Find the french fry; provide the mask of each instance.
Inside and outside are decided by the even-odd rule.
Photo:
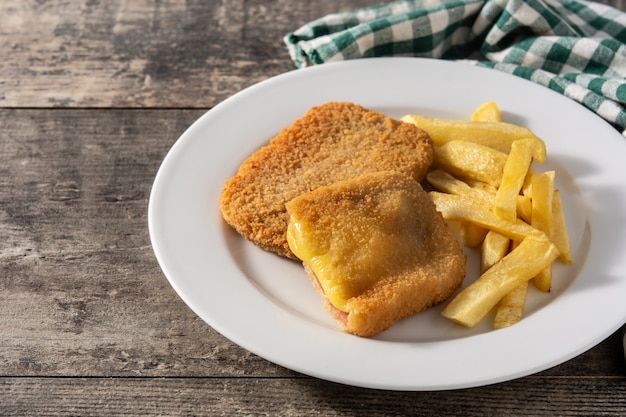
[[[527,223],[531,224],[532,208],[532,201],[530,197],[522,195],[518,195],[517,198],[517,211],[518,217]]]
[[[455,140],[467,141],[481,144],[506,153],[510,152],[510,147],[513,141],[519,139],[532,138],[542,143],[544,142],[530,130],[524,127],[512,124],[501,122],[481,122],[461,120],[452,120],[428,117],[423,115],[410,114],[402,117],[401,120],[405,122],[414,124],[428,133],[431,137],[435,146],[441,146],[446,143]]]
[[[522,187],[522,195],[527,196],[525,197],[531,198],[532,196],[532,187],[531,180],[532,182],[532,177],[534,174],[534,170],[532,166],[529,167],[529,168]]]
[[[502,179],[494,200],[494,212],[503,219],[512,220],[517,217],[517,200],[525,178],[532,161],[531,148],[533,146],[530,140],[526,139],[521,139],[513,142],[511,146],[511,150],[504,165]]]
[[[495,101],[490,101],[483,104],[476,108],[470,117],[470,120],[478,122],[502,122],[502,118],[501,111],[499,107]]]
[[[563,209],[562,200],[559,190],[554,190],[552,205],[553,221],[552,240],[561,253],[558,259],[568,265],[572,265],[572,259],[570,247],[569,236],[567,230],[564,212]]]
[[[480,244],[480,277],[457,295],[442,311],[444,316],[464,326],[473,327],[495,306],[493,327],[498,329],[510,326],[520,321],[523,316],[530,279],[542,291],[549,291],[552,284],[552,264],[556,258],[571,265],[572,257],[560,193],[554,189],[554,172],[535,173],[532,162],[543,163],[547,158],[545,143],[528,129],[502,122],[502,112],[494,101],[481,104],[472,114],[469,121],[436,119],[418,115],[408,115],[403,118],[404,122],[414,123],[429,133],[435,145],[435,169],[428,174],[427,179],[434,189],[430,195],[437,209],[466,246],[473,247]]]
[[[523,315],[526,301],[528,286],[528,281],[525,281],[513,289],[503,297],[497,305],[496,308],[494,320],[494,328],[497,329],[508,327],[520,321]]]
[[[545,233],[551,240],[553,236],[553,202],[555,171],[547,171],[549,172],[535,173],[532,178],[532,206],[531,225]],[[552,270],[550,265],[537,275],[534,280],[534,284],[540,290],[546,292],[550,291],[552,284]]]
[[[469,186],[473,188],[482,190],[492,196],[494,196],[497,191],[497,187],[495,186],[482,181],[471,179],[467,179],[466,182]]]
[[[558,257],[559,252],[555,245],[547,239],[544,234],[544,237],[525,237],[516,248],[489,269],[475,281],[456,295],[444,309],[442,315],[466,327],[475,327],[489,311],[508,293],[516,287],[528,281],[553,262]]]
[[[544,270],[540,271],[533,281],[536,288],[543,292],[550,292],[552,288],[552,269],[550,264]]]
[[[496,215],[491,211],[489,203],[480,199],[449,194],[434,191],[429,193],[437,209],[442,215],[444,219],[449,220],[467,221],[488,229],[496,231],[516,241],[522,241],[525,237],[546,238],[545,233],[518,219],[511,221],[502,219]]]
[[[432,185],[435,190],[445,192],[451,194],[471,196],[489,201],[493,200],[494,192],[487,191],[481,187],[472,187],[463,181],[456,178],[447,172],[440,170],[432,170],[427,175],[427,181]],[[470,247],[475,247],[481,244],[487,234],[488,230],[469,222],[460,222],[457,228],[455,229],[459,237],[465,246]]]
[[[436,169],[428,172],[426,179],[437,191],[459,195],[465,195],[483,199],[487,201],[491,201],[495,195],[495,191],[489,191],[483,187],[471,186],[467,183],[455,177],[446,171]]]
[[[489,231],[488,229],[484,228],[472,223],[468,222],[461,222],[459,231],[460,237],[464,245],[471,248],[476,247],[482,243]]]
[[[510,244],[510,239],[500,233],[490,230],[489,230],[482,243],[481,248],[481,273],[485,272],[503,258],[508,253]]]
[[[526,302],[526,298],[528,289],[528,280],[516,287],[504,296],[496,306],[493,324],[494,328],[497,329],[508,327],[520,321],[523,315]],[[519,243],[517,242],[512,242],[511,249],[514,249]]]
[[[504,166],[507,158],[507,154],[486,146],[476,143],[466,141],[454,140],[446,143],[435,149],[435,165],[457,177],[482,181],[497,187],[500,185]]]

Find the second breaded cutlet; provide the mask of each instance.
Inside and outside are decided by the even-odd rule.
[[[396,172],[379,172],[325,186],[295,198],[286,204],[290,219],[287,236],[292,249],[302,261],[308,276],[323,298],[325,307],[343,330],[362,337],[369,337],[387,329],[400,319],[417,313],[450,297],[462,284],[466,270],[466,255],[435,206],[431,198],[416,181]]]
[[[331,102],[311,108],[305,115],[283,130],[265,146],[255,152],[243,162],[234,176],[226,182],[221,194],[220,207],[224,220],[244,237],[264,249],[292,259],[297,259],[288,246],[286,234],[289,219],[285,204],[294,198],[317,188],[360,176],[367,173],[386,171],[395,171],[421,182],[433,160],[433,144],[428,134],[414,125],[391,118],[380,112],[373,111],[356,104],[347,102]]]

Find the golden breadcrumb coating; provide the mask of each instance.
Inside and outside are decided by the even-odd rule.
[[[220,206],[224,220],[244,237],[264,249],[292,259],[297,259],[289,248],[285,235],[288,222],[285,203],[297,196],[325,185],[352,178],[371,172],[394,171],[403,173],[418,181],[423,179],[433,159],[433,144],[427,133],[413,125],[399,121],[352,103],[331,102],[313,108],[289,127],[283,130],[264,147],[255,152],[243,162],[235,176],[226,182],[221,195]]]
[[[387,329],[400,319],[421,311],[450,297],[461,285],[466,272],[466,256],[460,244],[447,227],[431,198],[416,181],[404,175],[392,172],[371,174],[320,188],[295,198],[287,204],[291,222],[289,226],[289,241],[295,253],[302,258],[307,274],[318,291],[323,295],[325,307],[345,331],[363,337],[368,337]]]

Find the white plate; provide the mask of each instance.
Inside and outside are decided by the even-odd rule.
[[[154,183],[149,205],[149,229],[156,257],[172,286],[194,312],[224,336],[263,358],[301,373],[341,383],[365,387],[398,390],[441,390],[485,385],[532,374],[568,360],[596,345],[617,329],[626,319],[626,140],[599,117],[561,95],[514,76],[460,63],[412,58],[384,58],[348,61],[292,71],[252,86],[227,99],[198,119],[177,141],[164,160]],[[439,315],[442,305],[404,320],[373,339],[363,339],[340,332],[325,310],[300,265],[263,251],[245,241],[222,222],[218,204],[221,187],[247,156],[315,105],[330,101],[351,101],[396,117],[409,113],[420,113],[439,117],[468,118],[476,106],[493,99],[502,107],[505,120],[529,127],[547,142],[548,161],[538,169],[557,169],[557,186],[562,190],[574,259],[573,266],[556,265],[554,275],[555,289],[548,295],[531,290],[525,318],[515,326],[497,331],[490,330],[489,319],[476,329],[460,328]],[[477,255],[469,251],[467,284],[477,276]]]

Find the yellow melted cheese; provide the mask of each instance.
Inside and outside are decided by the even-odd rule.
[[[289,206],[290,220],[287,232],[288,244],[295,255],[314,272],[325,295],[335,308],[348,312],[347,303],[350,298],[360,295],[377,282],[405,267],[406,263],[417,254],[413,251],[416,239],[420,234],[415,223],[411,198],[401,190],[383,190],[377,189],[371,194],[353,196],[339,201],[333,200],[328,211],[316,210],[320,205],[327,202],[314,199],[308,205],[300,205],[299,210]]]

